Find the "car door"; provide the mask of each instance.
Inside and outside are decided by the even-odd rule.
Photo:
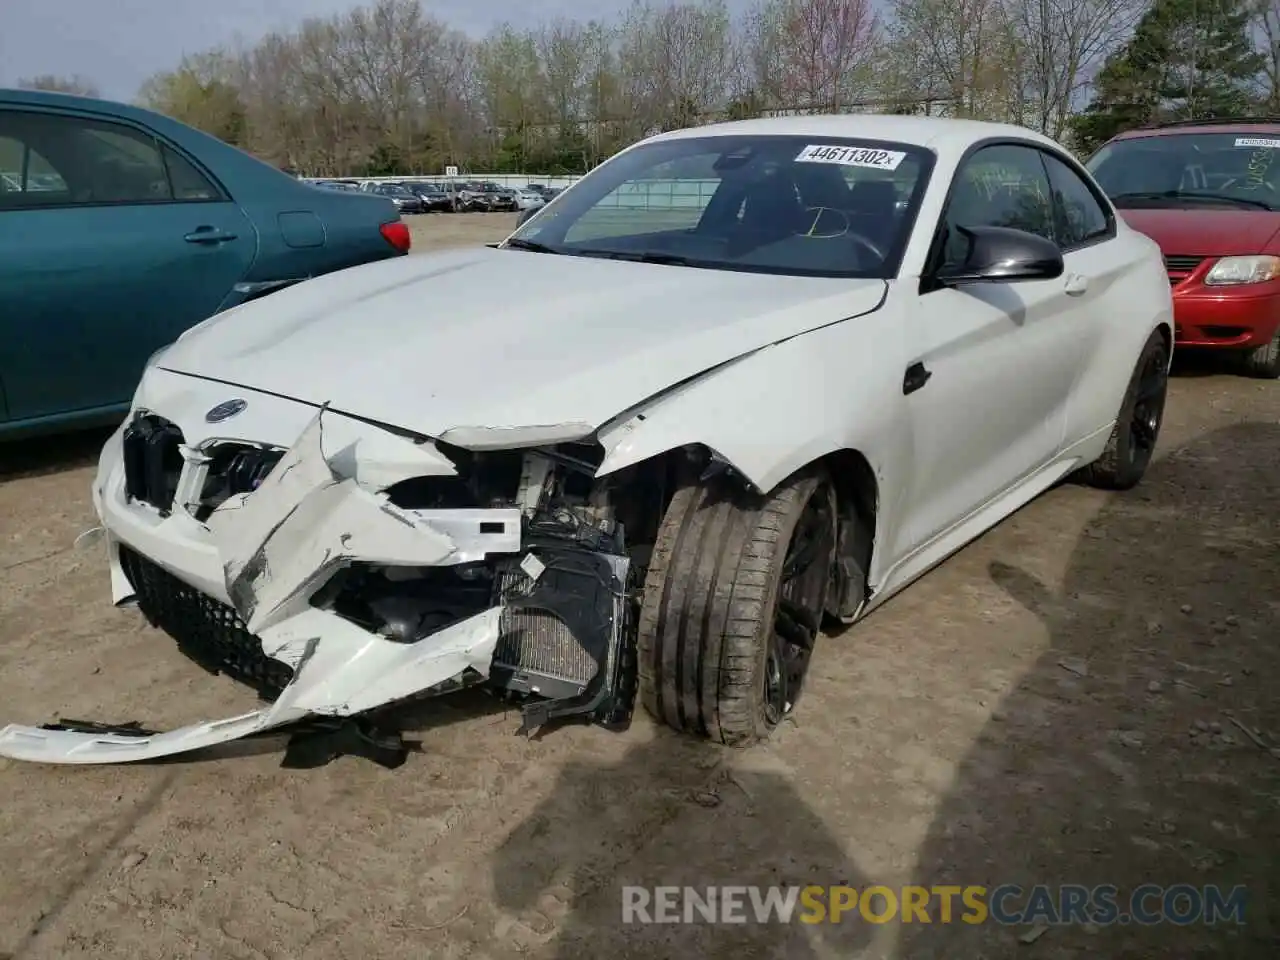
[[[903,378],[915,460],[896,552],[902,556],[933,540],[1047,461],[1057,452],[1062,442],[1068,399],[1079,362],[1079,281],[1069,273],[1052,281],[968,284],[957,288],[931,288],[926,279],[914,312],[910,337],[915,351]],[[961,163],[950,191],[931,266],[957,259],[962,248],[955,226],[1009,226],[1056,239],[1051,190],[1039,149],[1010,141],[981,147]]]
[[[16,166],[0,192],[0,369],[10,420],[31,420],[127,404],[149,355],[216,310],[253,263],[258,239],[249,219],[224,191],[191,160],[146,129],[99,114],[14,108],[0,108],[0,166]]]
[[[1079,351],[1077,369],[1064,426],[1063,448],[1081,439],[1099,425],[1094,421],[1098,403],[1079,394],[1079,383],[1099,353],[1114,348],[1107,335],[1111,324],[1129,310],[1120,280],[1134,268],[1134,253],[1122,251],[1114,241],[1117,236],[1116,215],[1105,198],[1070,159],[1046,149],[1042,154],[1053,193],[1056,237],[1064,256],[1065,276],[1069,279],[1076,303],[1072,326]]]

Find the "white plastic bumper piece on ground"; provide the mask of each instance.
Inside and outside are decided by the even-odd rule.
[[[429,566],[481,560],[489,552],[517,552],[520,547],[519,510],[406,511],[335,471],[322,446],[322,409],[255,493],[226,501],[207,522],[225,572],[227,593],[249,632],[259,637],[265,654],[293,668],[293,678],[269,709],[149,735],[52,730],[14,725],[0,729],[0,756],[51,763],[113,763],[154,759],[220,744],[289,724],[310,715],[348,717],[430,691],[472,672],[487,678],[499,638],[502,607],[493,607],[413,643],[394,642],[309,603],[312,595],[340,567],[354,561],[391,566]]]
[[[68,764],[100,764],[150,760],[221,744],[276,728],[311,715],[349,716],[419,693],[458,677],[470,669],[487,676],[499,635],[500,607],[494,607],[410,645],[383,640],[318,609],[298,617],[284,629],[278,628],[273,642],[264,636],[263,642],[278,658],[296,663],[294,679],[270,708],[222,720],[203,722],[162,733],[143,736],[52,730],[11,724],[0,731],[0,756],[38,762]],[[314,636],[317,627],[327,634],[323,639]]]

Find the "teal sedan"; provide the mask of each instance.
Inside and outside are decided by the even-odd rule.
[[[159,114],[122,104],[44,92],[0,90],[0,440],[110,423],[123,417],[148,357],[193,325],[216,313],[301,280],[409,252],[410,236],[392,201],[383,196],[324,190],[301,182],[219,140]]]

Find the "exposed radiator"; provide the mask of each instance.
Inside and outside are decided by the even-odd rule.
[[[501,635],[494,655],[494,664],[533,675],[529,680],[532,692],[563,696],[563,686],[584,687],[596,676],[601,651],[594,654],[580,643],[563,621],[549,612],[536,609],[506,609],[501,617]],[[514,599],[527,596],[532,583],[529,577],[517,567],[511,567],[500,575],[497,591],[501,599]],[[555,692],[536,689],[540,679],[550,681],[558,688]]]

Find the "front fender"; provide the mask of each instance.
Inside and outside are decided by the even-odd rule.
[[[800,468],[838,449],[857,449],[869,460],[879,480],[895,452],[893,430],[894,408],[873,401],[893,386],[884,373],[892,365],[850,362],[836,378],[829,356],[850,356],[852,334],[848,323],[818,330],[757,351],[659,397],[603,426],[597,436],[606,453],[596,476],[607,476],[677,448],[692,445],[706,446],[735,469],[739,475],[760,492],[768,492]]]

